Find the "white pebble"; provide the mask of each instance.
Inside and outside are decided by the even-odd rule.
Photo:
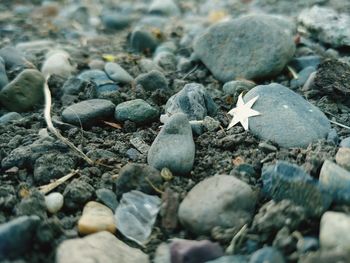
[[[53,214],[57,212],[63,207],[64,199],[63,195],[62,194],[57,192],[54,192],[46,196],[45,197],[45,201],[47,210],[51,213]]]
[[[54,50],[56,51],[52,51],[47,54],[45,62],[43,64],[41,71],[45,77],[49,75],[53,75],[53,74],[61,76],[66,78],[70,76],[72,76],[71,75],[75,69],[70,63],[69,59],[70,57],[68,53],[64,51],[60,50]]]

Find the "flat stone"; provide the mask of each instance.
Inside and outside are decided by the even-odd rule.
[[[348,234],[350,227],[350,216],[344,213],[338,212],[328,211],[322,215],[320,226],[320,232],[319,237],[322,250],[328,250],[338,248],[338,249],[349,250],[350,248],[350,237]]]
[[[91,99],[74,104],[66,108],[62,113],[62,121],[78,126],[82,125],[89,127],[103,120],[109,119],[113,117],[115,106],[111,101],[102,99]]]
[[[16,257],[20,256],[26,252],[31,249],[36,230],[40,222],[39,217],[35,216],[21,216],[10,221],[6,223],[0,225],[0,261],[10,257]]]
[[[141,74],[135,79],[136,85],[141,85],[144,90],[149,91],[154,91],[158,89],[166,89],[168,88],[168,84],[167,80],[163,74],[159,71],[155,70],[151,70],[151,71],[147,73]]]
[[[81,238],[72,239],[63,241],[58,247],[56,255],[56,263],[84,263],[88,262],[101,263],[150,263],[148,256],[139,249],[133,248],[127,245],[108,232],[104,231]]]
[[[163,127],[152,144],[148,154],[147,161],[149,165],[154,167],[159,170],[160,170],[166,167],[176,174],[188,174],[191,170],[193,166],[195,153],[195,145],[193,139],[191,127],[186,116],[180,112],[172,116]]]
[[[330,123],[326,116],[316,107],[289,89],[279,84],[272,84],[268,85],[261,85],[254,88],[247,93],[244,97],[245,103],[257,96],[259,97],[252,108],[262,114],[258,116],[249,118],[249,128],[252,133],[262,139],[267,141],[271,141],[284,148],[295,147],[307,147],[309,144],[326,138],[331,128]]]
[[[340,147],[335,157],[337,164],[344,168],[345,169],[349,171],[350,171],[350,148],[342,147]]]
[[[254,193],[249,185],[232,176],[222,175],[218,175],[205,179],[192,188],[180,205],[178,214],[181,224],[192,232],[198,235],[208,235],[214,227],[218,226],[224,228],[234,228],[238,230],[244,225],[249,223],[252,218],[257,198],[256,194]]]
[[[64,198],[62,194],[57,192],[52,192],[54,193],[51,193],[46,196],[45,197],[45,202],[47,210],[52,214],[54,214],[58,212],[63,206],[64,202]]]
[[[85,206],[81,217],[78,222],[78,229],[79,233],[84,235],[98,232],[103,231],[107,231],[115,234],[116,229],[116,225],[114,221],[114,215],[111,209],[99,203],[94,201],[89,201]]]
[[[114,115],[116,120],[119,121],[124,121],[129,120],[134,122],[138,124],[142,124],[151,122],[157,118],[158,116],[158,110],[150,105],[145,101],[141,99],[134,99],[136,100],[132,100],[121,103],[116,106]]]
[[[218,80],[225,82],[233,80],[237,78],[254,79],[263,78],[275,75],[282,71],[285,66],[292,57],[295,51],[295,45],[291,33],[288,28],[281,27],[281,19],[266,15],[250,15],[214,25],[208,29],[205,33],[196,39],[194,43],[194,51],[202,61]]]
[[[117,200],[117,196],[116,195],[112,190],[104,188],[102,188],[95,191],[98,201],[100,201],[105,205],[111,209],[112,211],[116,211],[115,210],[119,204]]]
[[[22,118],[22,117],[19,113],[15,112],[11,112],[7,113],[0,117],[0,125],[4,125],[10,123],[12,121],[17,120]]]
[[[350,172],[346,170],[338,165],[326,159],[323,164],[320,173],[319,179],[322,186],[330,192],[333,196],[334,202],[341,204],[350,204]]]
[[[264,166],[262,171],[263,189],[265,193],[276,201],[280,201],[286,199],[290,200],[297,205],[305,208],[307,214],[314,216],[318,216],[328,209],[332,201],[331,197],[324,187],[315,179],[314,179],[301,168],[299,166],[283,161],[278,161],[273,165]]]
[[[250,259],[249,263],[284,263],[286,262],[282,254],[276,248],[270,247],[265,247],[261,249],[260,249],[253,253]]]
[[[118,83],[130,83],[133,81],[133,77],[124,69],[118,64],[113,62],[109,62],[107,63],[106,63],[104,68],[106,73],[107,73],[108,77]]]
[[[31,110],[35,106],[39,104],[43,103],[44,99],[44,88],[43,90],[45,80],[43,76],[39,71],[32,69],[28,69],[23,71],[12,81],[1,90],[0,95],[0,103],[5,106],[9,110],[19,112],[23,112]]]
[[[350,46],[350,29],[348,25],[350,24],[350,15],[343,13],[341,14],[330,8],[326,7],[321,7],[316,5],[309,9],[306,9],[301,12],[298,18],[299,23],[305,27],[310,31],[312,36],[323,43],[328,44],[336,48],[344,46]]]

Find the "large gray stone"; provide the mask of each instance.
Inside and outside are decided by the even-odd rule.
[[[233,228],[240,229],[244,224],[248,224],[252,218],[257,198],[249,185],[232,176],[222,175],[217,175],[206,179],[197,184],[187,195],[180,205],[178,213],[179,218],[182,224],[191,231],[198,235],[205,234],[209,234],[214,227],[218,226],[224,228]]]
[[[102,99],[91,99],[74,104],[66,108],[62,113],[62,118],[65,122],[79,126],[81,125],[86,126],[90,126],[97,123],[99,121],[106,119],[112,118],[114,112],[115,106],[111,101]]]
[[[191,127],[185,114],[179,113],[174,115],[173,115],[163,127],[149,149],[148,154],[148,164],[160,170],[165,167],[170,169],[173,173],[180,174],[186,174],[190,172],[193,166],[195,151],[195,145],[193,139]]]
[[[56,255],[56,263],[84,263],[88,262],[101,263],[148,263],[149,261],[148,256],[138,249],[130,247],[118,239],[110,233],[104,231],[81,238],[66,240],[59,245]]]
[[[259,97],[252,108],[262,114],[258,116],[249,118],[249,128],[252,133],[262,139],[272,141],[282,147],[305,147],[318,140],[326,138],[331,128],[330,123],[326,116],[316,107],[289,89],[279,84],[272,84],[268,85],[261,85],[254,88],[247,93],[244,97],[245,103],[258,95]]]
[[[292,57],[295,51],[295,45],[292,37],[291,30],[285,23],[281,23],[281,19],[265,15],[251,15],[218,24],[211,27],[201,36],[194,41],[194,51],[202,61],[218,80],[225,82],[238,78],[253,79],[268,77],[278,74],[285,66]]]

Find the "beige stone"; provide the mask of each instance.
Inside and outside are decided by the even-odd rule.
[[[344,168],[349,171],[350,171],[350,148],[348,148],[342,147],[341,149],[340,147],[337,153],[335,158],[338,165],[342,166]]]
[[[103,231],[108,231],[114,234],[116,230],[116,226],[113,213],[111,209],[106,206],[94,201],[90,201],[84,206],[83,213],[81,217],[78,222],[78,230],[80,234],[89,234],[98,232]]]

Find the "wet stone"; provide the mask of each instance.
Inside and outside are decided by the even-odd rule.
[[[79,233],[84,235],[98,232],[103,231],[107,231],[113,233],[116,231],[116,225],[114,219],[113,213],[111,209],[97,202],[89,201],[85,206],[81,217],[78,222],[78,227]]]
[[[101,20],[105,28],[111,30],[119,30],[123,29],[131,24],[133,20],[131,16],[130,18],[130,15],[126,15],[122,13],[112,12],[106,12],[101,15]]]

